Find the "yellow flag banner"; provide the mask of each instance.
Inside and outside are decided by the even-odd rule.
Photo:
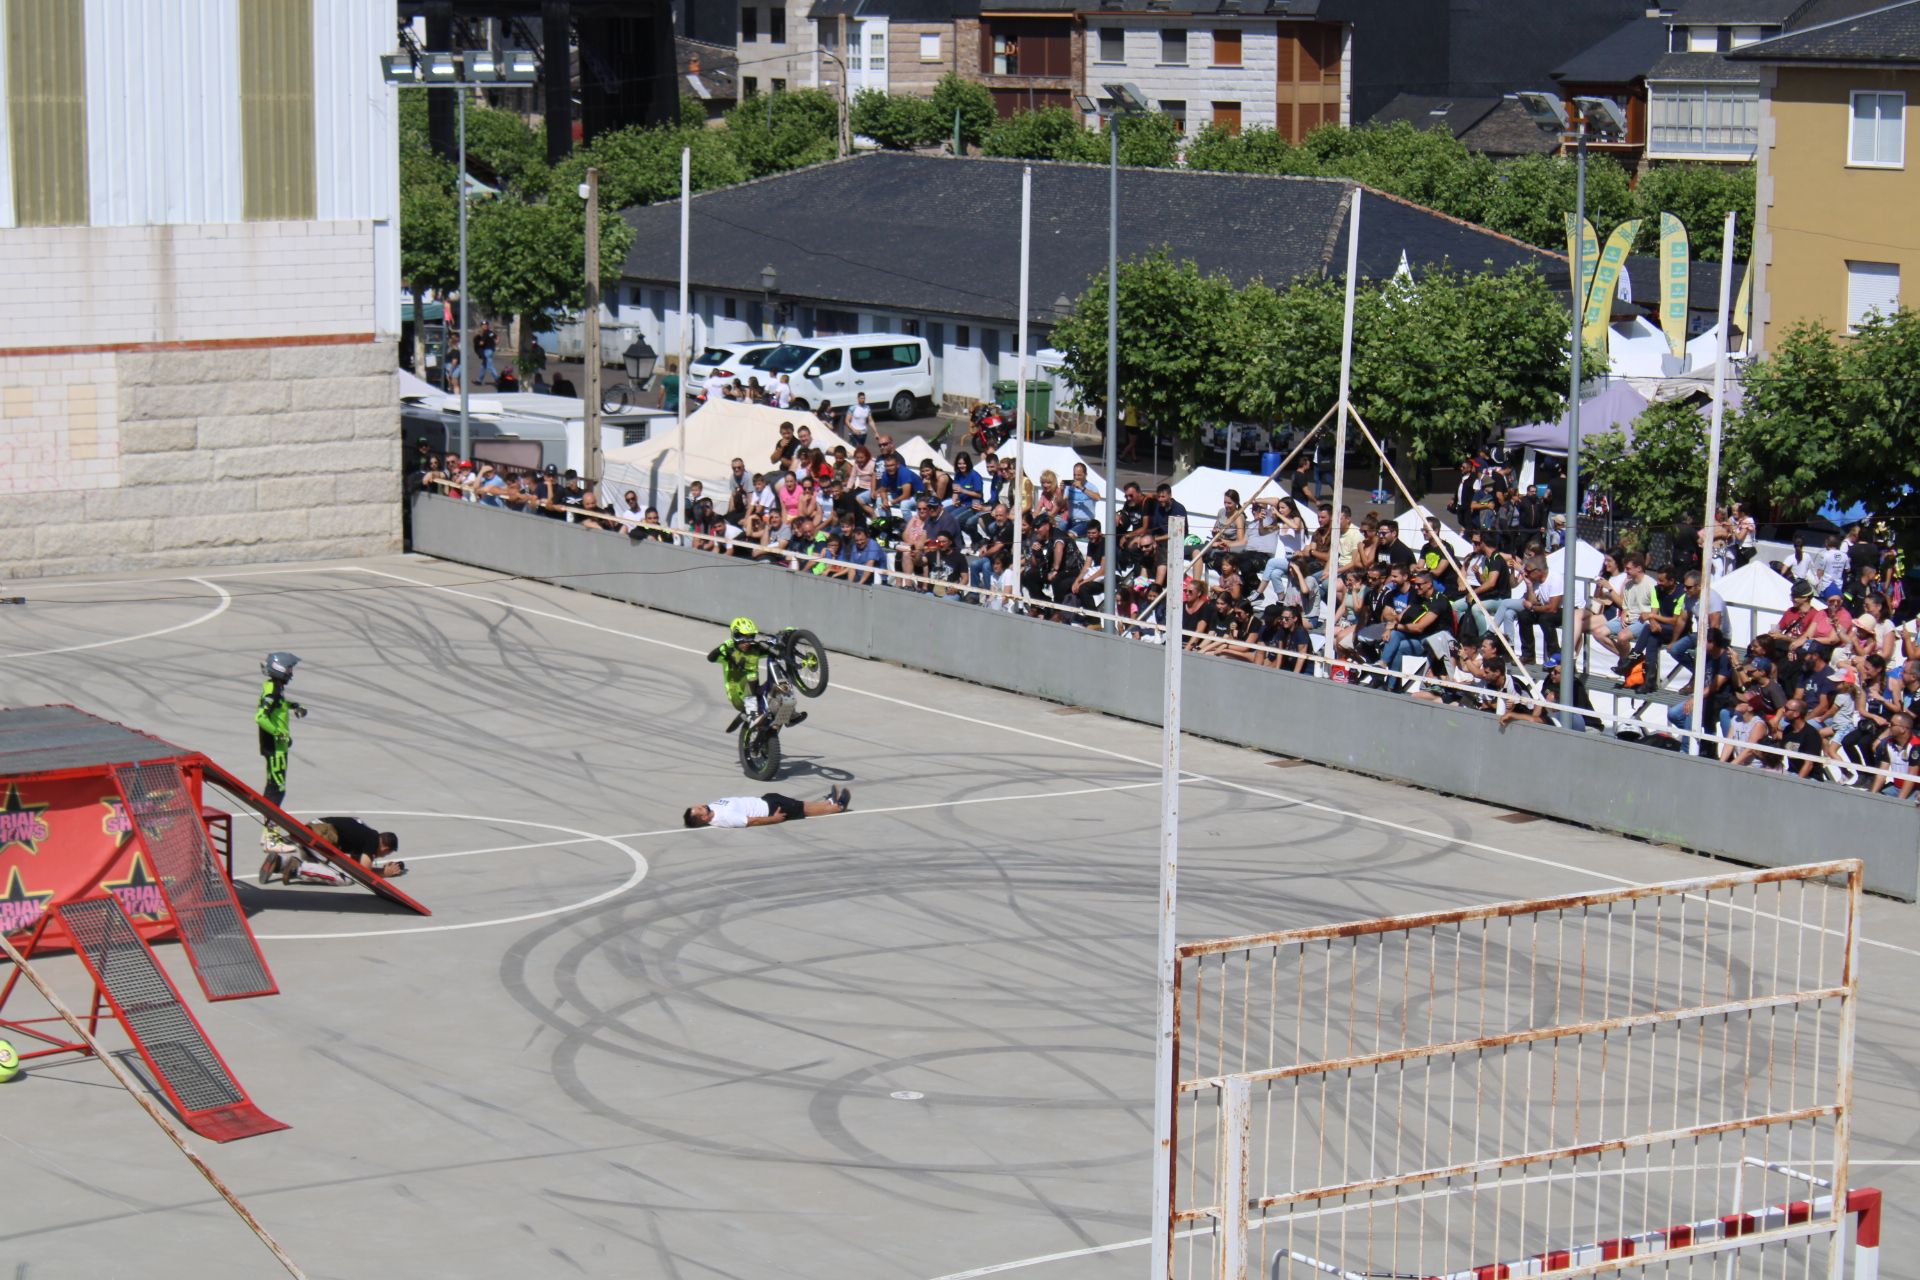
[[[1581,279],[1572,280],[1576,243],[1576,219],[1572,213],[1567,213],[1566,218],[1567,248],[1570,282],[1578,307],[1583,315],[1587,298],[1592,286],[1598,261],[1599,247],[1596,232],[1590,220],[1583,220],[1579,225],[1585,232],[1579,244],[1581,264]]]
[[[1690,273],[1690,247],[1686,228],[1676,215],[1662,212],[1659,263],[1660,292],[1659,311],[1662,327],[1674,357],[1683,359],[1686,353]]]
[[[1606,342],[1612,305],[1616,295],[1620,273],[1640,225],[1640,220],[1634,219],[1621,224],[1612,233],[1598,256],[1598,264],[1588,296],[1582,333],[1583,342],[1589,346],[1597,347]]]
[[[1750,354],[1753,349],[1751,323],[1751,298],[1753,267],[1751,257],[1745,268],[1731,312],[1731,324],[1740,331],[1741,340],[1737,350]],[[1727,351],[1736,349],[1730,344],[1722,342]]]

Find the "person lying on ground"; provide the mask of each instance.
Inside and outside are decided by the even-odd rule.
[[[332,816],[319,819],[309,825],[317,837],[357,862],[368,872],[389,879],[406,874],[406,865],[391,856],[398,850],[397,834],[381,832],[354,817]],[[304,850],[296,849],[293,853],[282,855],[269,850],[260,870],[260,882],[265,884],[278,874],[287,885],[295,882],[341,884],[349,882],[349,877],[324,860],[307,857]]]
[[[786,821],[844,813],[850,808],[851,796],[847,787],[831,789],[826,798],[816,801],[802,801],[776,793],[765,793],[760,796],[739,796],[717,799],[709,803],[690,806],[683,814],[684,825],[692,830],[705,827],[742,828],[777,824]]]

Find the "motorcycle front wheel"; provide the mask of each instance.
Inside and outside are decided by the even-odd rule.
[[[829,681],[829,670],[827,654],[817,636],[809,630],[791,629],[784,633],[782,644],[782,658],[798,691],[805,697],[818,697],[826,691]]]
[[[770,781],[777,775],[781,759],[781,751],[777,729],[765,724],[749,724],[740,731],[739,751],[742,768],[747,776],[758,781]]]

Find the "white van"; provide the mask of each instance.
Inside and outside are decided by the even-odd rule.
[[[837,408],[846,408],[862,392],[876,413],[888,411],[898,420],[911,419],[922,405],[930,404],[936,392],[931,353],[924,338],[886,333],[813,338],[786,343],[759,361],[767,385],[788,374],[795,409],[807,409],[826,399]]]

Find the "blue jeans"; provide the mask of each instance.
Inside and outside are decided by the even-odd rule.
[[[1262,579],[1273,586],[1277,594],[1283,596],[1293,583],[1289,567],[1289,561],[1283,555],[1274,555],[1268,562],[1261,572]]]
[[[494,359],[494,354],[491,350],[480,353],[479,358],[482,372],[485,378],[489,380],[497,381],[498,373]]]
[[[1697,634],[1691,632],[1677,641],[1667,649],[1669,656],[1682,667],[1690,670],[1693,664],[1693,658],[1697,648]]]
[[[1690,697],[1672,705],[1667,714],[1668,724],[1677,729],[1687,729],[1691,727],[1694,698]],[[1723,707],[1719,712],[1717,718],[1717,732],[1723,737],[1730,736],[1733,717],[1732,709]]]
[[[1426,648],[1421,638],[1396,629],[1387,639],[1383,647],[1380,665],[1397,672],[1401,658],[1412,656],[1426,656]]]
[[[984,590],[991,588],[994,571],[990,558],[983,556],[970,558],[968,580],[970,586]]]

